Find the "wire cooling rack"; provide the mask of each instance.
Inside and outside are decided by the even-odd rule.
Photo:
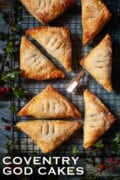
[[[73,48],[73,73],[66,73],[67,77],[63,80],[41,81],[28,80],[20,78],[13,84],[24,88],[34,96],[40,92],[49,84],[50,84],[57,88],[57,90],[70,99],[77,108],[84,114],[84,103],[82,94],[83,90],[87,87],[102,100],[117,117],[117,124],[120,124],[120,77],[120,60],[119,55],[120,55],[119,51],[120,45],[120,27],[119,20],[117,16],[118,11],[118,7],[120,7],[120,0],[109,1],[111,0],[105,0],[105,2],[111,11],[113,15],[112,21],[104,27],[103,31],[99,34],[97,38],[88,46],[83,47],[81,41],[82,34],[81,15],[81,5],[80,0],[77,0],[75,6],[49,25],[54,26],[66,26],[70,28],[71,32],[71,36]],[[81,58],[88,52],[104,37],[108,31],[112,36],[113,42],[113,81],[115,92],[111,93],[106,92],[88,73],[81,81],[81,87],[77,91],[72,94],[68,94],[66,91],[66,86],[70,80],[78,74],[81,69],[79,62]],[[75,147],[79,150],[79,154],[82,158],[86,155],[86,151],[82,148],[83,139],[83,135],[82,130],[73,135],[71,138],[62,145],[53,153],[54,155],[58,154],[63,156],[64,155],[71,154],[73,148]],[[20,132],[13,131],[13,141],[16,147],[20,153],[31,153],[35,152],[41,154],[40,149],[34,144],[30,138],[24,134]],[[33,27],[42,26],[39,22],[27,12],[27,11],[24,7],[21,9],[16,9],[19,16],[19,21],[17,22],[20,26],[22,30],[20,36],[16,38],[16,44],[20,43],[20,39],[22,35],[24,35],[25,30]],[[105,135],[104,139],[107,145],[109,145],[111,137],[113,137],[115,132],[120,129],[116,125]],[[29,101],[29,99],[25,100],[17,99],[14,98],[13,105],[15,105],[18,111]],[[29,117],[20,118],[13,112],[13,126],[19,121],[23,121],[33,119]],[[105,148],[105,149],[102,153],[103,156],[109,156],[110,153],[109,148]],[[100,156],[101,153],[97,152],[92,154],[94,156]],[[63,68],[53,59],[52,59],[58,67]],[[15,62],[14,66],[20,64]],[[17,3],[17,0],[13,2]]]

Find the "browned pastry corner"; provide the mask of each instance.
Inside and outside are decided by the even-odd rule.
[[[18,113],[19,116],[32,116],[38,118],[80,118],[81,116],[81,114],[71,102],[65,97],[58,92],[53,86],[49,85],[42,91],[42,92],[37,95],[22,108]]]
[[[55,19],[62,14],[72,6],[75,4],[75,0],[20,0],[22,3],[26,8],[29,12],[31,14],[39,21],[44,24],[47,23],[48,23]]]
[[[43,27],[37,27],[30,29],[29,28],[26,32],[26,35],[30,36],[38,42],[50,55],[58,60],[68,72],[72,70],[72,47],[70,34],[70,30],[66,27],[51,27],[45,26]]]
[[[112,71],[112,46],[111,37],[108,33],[104,38],[95,48],[91,50],[91,52],[80,61],[81,66],[82,66],[95,78],[97,82],[103,86],[108,92],[112,92],[113,90],[111,77]]]
[[[80,129],[82,126],[81,122],[79,121],[75,121],[57,120],[33,120],[35,121],[19,122],[17,123],[16,127],[18,128],[25,133],[39,146],[43,153],[49,153],[56,149],[59,146],[72,135],[75,131]]]
[[[85,45],[89,43],[90,41],[94,39],[96,35],[100,32],[105,25],[111,18],[111,14],[107,7],[106,6],[102,1],[103,0],[81,0],[82,4],[82,22],[83,34],[82,39],[83,45]]]
[[[84,92],[85,109],[85,113],[84,130],[84,140],[83,145],[85,149],[86,149],[92,146],[101,136],[107,132],[116,120],[116,118],[110,112],[106,106],[91,92],[87,89]]]
[[[21,40],[20,51],[20,65],[21,75],[26,78],[30,79],[41,80],[55,79],[60,78],[64,78],[65,76],[65,75],[62,71],[55,67],[55,66],[40,50],[33,44],[24,36],[23,36]]]

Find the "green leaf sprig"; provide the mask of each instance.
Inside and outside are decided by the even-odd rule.
[[[20,68],[14,68],[16,69],[12,69],[7,71],[2,74],[2,80],[6,82],[9,82],[15,80],[21,72],[19,69]]]
[[[13,92],[14,95],[18,98],[23,99],[27,97],[28,96],[28,92],[25,90],[24,89],[15,87],[16,88],[12,88]]]
[[[116,136],[113,140],[113,142],[118,143],[116,144],[120,144],[120,132],[118,132],[117,131]]]
[[[102,139],[98,140],[94,145],[94,147],[98,148],[99,149],[104,147],[104,143],[103,143]]]

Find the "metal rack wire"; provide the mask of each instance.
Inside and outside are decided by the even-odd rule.
[[[66,26],[70,28],[71,32],[71,36],[73,47],[73,72],[69,74],[66,73],[68,77],[64,80],[46,81],[37,81],[20,79],[14,83],[19,83],[19,87],[23,87],[33,95],[37,94],[44,89],[46,85],[51,84],[55,87],[64,95],[70,99],[84,115],[84,103],[83,99],[82,92],[86,87],[88,88],[101,99],[118,118],[118,122],[120,122],[120,97],[119,92],[120,94],[119,87],[120,82],[119,77],[119,65],[120,67],[119,57],[120,32],[119,30],[120,26],[116,14],[119,3],[118,0],[114,0],[114,2],[107,0],[105,2],[109,7],[113,14],[112,22],[107,25],[93,43],[92,42],[89,46],[83,47],[81,41],[82,34],[81,15],[81,5],[80,0],[77,0],[75,6],[70,10],[49,25],[54,26]],[[113,39],[113,80],[115,87],[115,92],[111,94],[106,92],[88,73],[86,76],[81,82],[81,86],[82,88],[78,91],[72,94],[66,94],[66,86],[69,81],[78,74],[81,68],[79,64],[80,58],[85,54],[90,51],[90,49],[94,47],[96,43],[100,41],[107,32],[111,32]],[[82,132],[78,132],[54,152],[54,155],[58,154],[61,155],[71,154],[73,146],[76,146],[79,151],[79,156],[84,157],[87,155],[82,146],[83,139],[81,133]],[[31,153],[36,152],[41,155],[41,153],[39,149],[27,136],[22,133],[17,132],[13,131],[13,141],[16,145],[16,149],[18,149],[22,153]],[[22,9],[16,10],[20,18],[18,24],[20,24],[22,30],[20,36],[16,40],[16,42],[20,42],[20,38],[24,33],[25,30],[32,27],[41,26],[41,24],[25,10],[24,6]],[[16,107],[18,111],[29,100],[14,99],[13,103]],[[27,120],[31,118],[19,118],[14,112],[13,117],[13,126],[19,121]],[[116,129],[115,126],[106,136],[105,140],[108,145],[109,143],[107,139],[109,135],[109,139],[113,136]],[[102,154],[102,156],[109,156],[108,149],[106,149]],[[92,155],[95,156],[101,156],[101,153],[97,152]],[[54,59],[53,60],[58,67],[62,68]]]

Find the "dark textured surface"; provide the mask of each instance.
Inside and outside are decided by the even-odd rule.
[[[118,8],[120,8],[120,0],[115,0],[113,1],[109,0],[105,0],[106,5],[107,4],[113,15],[111,22],[106,25],[102,31],[90,45],[83,47],[81,41],[82,32],[81,23],[81,5],[79,1],[77,1],[76,5],[70,10],[49,25],[54,26],[66,26],[71,29],[71,33],[73,48],[73,71],[71,74],[67,74],[67,78],[65,80],[53,81],[47,81],[41,82],[22,79],[18,82],[18,81],[14,83],[19,83],[19,86],[23,87],[30,92],[33,96],[41,91],[45,88],[47,84],[53,84],[59,91],[66,96],[84,113],[84,105],[82,93],[82,90],[87,87],[101,99],[117,117],[117,124],[105,135],[104,139],[108,145],[110,138],[114,136],[115,132],[119,131],[120,119],[120,21],[118,18]],[[108,32],[112,35],[113,43],[113,73],[112,73],[114,89],[115,91],[111,94],[107,92],[88,74],[81,82],[82,88],[76,92],[70,95],[66,93],[66,86],[71,78],[75,77],[81,69],[79,62],[80,58],[96,45],[104,36]],[[79,150],[80,154],[78,155],[85,157],[85,152],[82,147],[83,140],[82,136],[82,132],[77,132],[76,134],[55,151],[52,155],[64,155],[71,154],[72,149],[75,145]],[[19,141],[16,147],[21,153],[31,153],[36,152],[40,153],[39,149],[27,136],[22,133],[13,132],[13,142]],[[19,15],[20,19],[19,23],[22,29],[20,36],[16,39],[16,43],[20,42],[20,38],[24,33],[25,30],[29,28],[42,25],[37,21],[26,11],[24,7],[22,8],[24,9],[16,11]],[[0,116],[9,118],[10,114],[8,109],[9,103],[0,102]],[[2,153],[5,151],[4,147],[5,141],[4,136],[4,132],[2,129],[2,123],[0,130],[0,136],[1,140],[0,149]],[[28,98],[26,101],[18,100],[14,99],[13,105],[14,103],[18,110],[29,100]],[[13,121],[14,125],[19,121],[23,120],[32,119],[34,118],[20,118],[15,114],[13,114]],[[103,152],[102,156],[109,156],[110,150],[105,148],[105,152]],[[58,67],[63,68],[53,59],[53,61]],[[0,23],[0,30],[3,26],[2,20]],[[98,156],[99,154],[94,153],[93,156]]]

